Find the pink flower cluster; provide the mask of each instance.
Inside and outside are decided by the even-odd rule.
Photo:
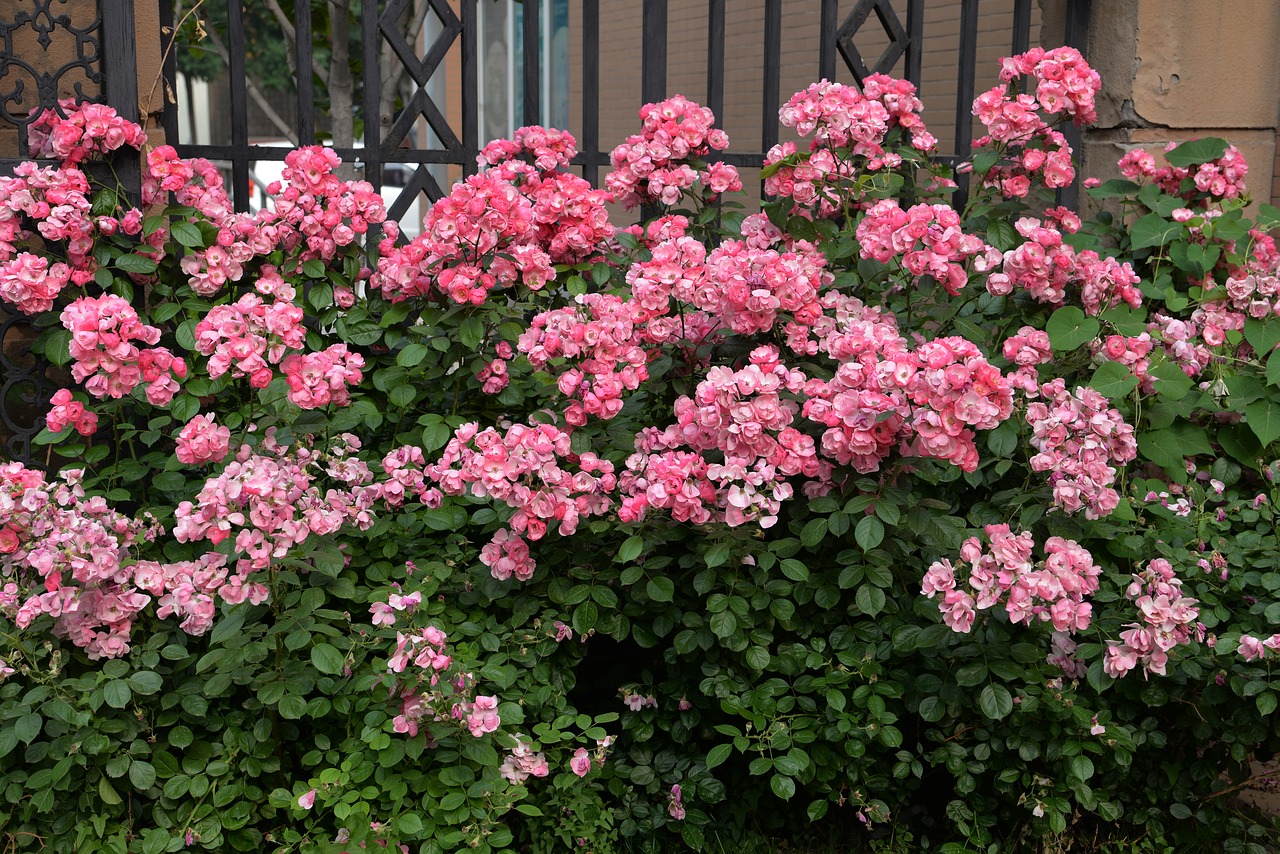
[[[0,297],[28,315],[50,310],[56,298],[69,283],[83,285],[92,279],[98,265],[93,256],[95,222],[91,215],[90,188],[86,175],[74,168],[53,169],[28,162],[14,168],[12,177],[0,176]],[[51,262],[44,255],[46,241],[65,243],[66,261]],[[30,247],[36,252],[22,252],[19,247],[39,235]]]
[[[1246,661],[1260,660],[1268,657],[1268,653],[1280,649],[1280,634],[1274,634],[1265,639],[1259,639],[1249,635],[1241,635],[1237,650],[1238,654]]]
[[[51,402],[53,407],[46,415],[46,426],[51,433],[59,433],[73,425],[82,436],[91,436],[96,432],[98,421],[97,413],[87,410],[82,402],[73,399],[70,389],[61,389],[53,395]]]
[[[518,341],[517,349],[526,355],[535,370],[551,371],[551,366],[570,359],[571,366],[558,372],[557,385],[562,395],[573,399],[563,412],[569,425],[581,426],[586,423],[588,415],[607,420],[617,415],[622,409],[624,392],[636,390],[648,377],[647,364],[648,353],[639,346],[634,304],[608,294],[592,293],[577,297],[578,306],[552,310],[536,315]]]
[[[371,281],[388,299],[397,300],[430,294],[434,288],[458,303],[482,304],[491,289],[520,282],[537,291],[554,277],[550,256],[533,242],[537,230],[530,201],[517,187],[497,170],[470,176],[465,181],[454,185],[449,196],[433,205],[425,220],[423,233],[405,246],[396,246],[397,230],[388,227],[388,236],[380,245],[378,268]],[[496,258],[499,252],[510,257],[503,259]]]
[[[1016,371],[1008,376],[1009,384],[1031,396],[1039,395],[1039,374],[1036,366],[1052,361],[1051,344],[1047,333],[1029,326],[1024,326],[1013,336],[1006,340],[1002,346],[1002,356],[1018,367]]]
[[[677,204],[682,194],[701,177],[708,188],[731,185],[737,179],[736,170],[719,163],[700,174],[694,166],[712,151],[728,148],[728,136],[714,126],[715,118],[711,111],[677,94],[666,101],[645,105],[640,111],[642,130],[612,150],[610,158],[612,169],[606,176],[606,184],[614,199],[629,209],[641,203]]]
[[[1002,271],[989,275],[986,288],[993,295],[1009,295],[1015,287],[1023,288],[1037,301],[1058,306],[1066,301],[1069,287],[1078,287],[1082,304],[1087,314],[1095,315],[1122,302],[1136,308],[1142,304],[1142,295],[1138,287],[1140,279],[1129,263],[1101,256],[1091,250],[1078,251],[1062,241],[1062,233],[1055,223],[1025,216],[1014,223],[1016,229],[1027,241],[1005,253]],[[1064,230],[1073,231],[1074,222],[1065,226]]]
[[[499,770],[502,777],[512,784],[520,785],[530,776],[545,777],[549,774],[549,765],[543,753],[533,751],[531,744],[519,735],[515,735],[516,743],[502,763]]]
[[[156,533],[147,522],[131,519],[112,509],[101,496],[86,497],[79,483],[80,470],[64,471],[60,480],[47,481],[42,473],[17,463],[0,463],[0,574],[9,581],[0,594],[0,610],[23,631],[44,615],[53,619],[53,632],[85,650],[91,659],[118,657],[128,651],[132,623],[152,599],[135,584],[130,548]]]
[[[855,87],[822,80],[793,95],[779,111],[779,120],[782,125],[793,128],[802,137],[813,136],[811,148],[851,149],[854,154],[876,159],[884,154],[883,144],[891,127],[900,126],[912,132],[912,145],[921,151],[930,151],[937,141],[926,132],[919,116],[922,106],[911,83],[877,74],[867,79],[868,87],[863,93]],[[880,168],[878,163],[868,168]]]
[[[177,438],[176,459],[187,465],[198,465],[221,462],[229,452],[230,436],[230,428],[216,424],[213,416],[196,415],[182,428]]]
[[[905,212],[894,198],[875,203],[856,228],[861,257],[887,264],[896,257],[901,257],[901,263],[918,280],[921,276],[931,275],[954,297],[969,281],[965,266],[971,258],[979,273],[994,268],[1000,261],[1000,253],[977,237],[963,233],[959,214],[948,205],[917,204]]]
[[[328,405],[347,406],[350,399],[349,386],[359,385],[363,377],[361,370],[365,363],[362,355],[349,352],[345,344],[337,343],[322,351],[303,354],[290,354],[281,361],[280,366],[289,386],[288,399],[301,409],[318,409]]]
[[[811,379],[806,385],[802,416],[827,428],[821,437],[820,450],[825,458],[864,474],[876,471],[895,446],[910,415],[910,402],[894,374],[896,357],[904,358],[903,380],[908,379],[907,348],[892,315],[884,315],[880,308],[868,307],[855,298],[830,293],[823,296],[823,306],[829,310],[812,328],[817,340],[798,337],[808,329],[788,328],[789,345],[796,351],[810,356],[822,351],[840,362],[831,380]]]
[[[1034,539],[1029,532],[1013,536],[1007,524],[987,525],[984,530],[990,544],[985,549],[979,537],[968,538],[960,548],[960,567],[945,559],[934,562],[926,572],[921,592],[931,599],[941,595],[940,607],[945,623],[956,632],[966,633],[971,630],[977,611],[990,609],[1002,601],[1012,623],[1029,625],[1036,621],[1052,622],[1056,631],[1070,634],[1087,629],[1093,608],[1085,599],[1098,589],[1099,570],[1089,552],[1074,541],[1051,536],[1045,543],[1046,559],[1041,563],[1031,561]],[[956,573],[965,563],[969,563],[968,586],[972,593],[958,585]]]
[[[1182,585],[1169,561],[1157,557],[1139,574],[1135,574],[1125,594],[1139,609],[1142,622],[1127,624],[1130,628],[1122,632],[1120,641],[1109,641],[1103,661],[1104,671],[1113,678],[1121,678],[1141,663],[1144,672],[1165,675],[1169,652],[1176,647],[1205,638],[1205,626],[1197,621],[1199,613],[1198,601],[1183,594]]]
[[[1149,375],[1150,363],[1149,355],[1155,345],[1149,333],[1145,332],[1137,336],[1109,335],[1100,344],[1095,341],[1094,350],[1100,353],[1109,361],[1113,361],[1128,367],[1139,382],[1140,389],[1145,393],[1154,392],[1154,378]]]
[[[913,354],[894,357],[892,375],[916,406],[912,414],[911,425],[916,435],[909,448],[912,453],[947,460],[967,472],[976,470],[978,457],[972,429],[993,429],[1009,417],[1013,410],[1012,387],[999,370],[987,362],[975,344],[954,335],[922,344]]]
[[[481,560],[501,579],[513,574],[523,581],[532,575],[534,565],[522,536],[535,541],[545,536],[549,523],[556,523],[562,537],[574,534],[581,518],[605,514],[613,504],[608,494],[617,486],[612,464],[591,453],[573,454],[570,449],[570,434],[550,424],[515,424],[503,434],[490,427],[481,431],[474,421],[458,428],[437,462],[424,469],[444,494],[496,498],[516,511],[481,555]]]
[[[78,104],[72,99],[59,100],[58,110],[48,109],[27,126],[30,151],[35,157],[56,157],[68,166],[74,166],[95,154],[105,154],[127,145],[140,150],[147,140],[146,135],[138,125],[119,116],[113,108],[103,104],[85,103]]]
[[[1047,113],[1071,118],[1078,125],[1090,124],[1097,121],[1095,95],[1101,88],[1101,79],[1098,73],[1089,66],[1077,49],[1065,46],[1049,50],[1037,46],[1025,53],[1001,59],[1000,79],[1008,84],[1027,76],[1033,77],[1036,85],[1035,100]]]
[[[892,149],[892,133],[896,128],[910,134],[910,145],[920,152],[933,151],[937,140],[928,133],[919,115],[923,108],[912,83],[876,73],[864,80],[862,90],[823,80],[794,95],[780,110],[781,124],[795,128],[800,137],[814,135],[807,153],[797,153],[796,144],[789,141],[776,145],[766,154],[765,192],[771,196],[791,197],[795,214],[829,216],[839,211],[843,205],[840,183],[855,178],[861,169],[873,170],[898,167],[903,157]],[[864,158],[856,164],[854,157]]]
[[[1165,355],[1170,361],[1176,364],[1190,377],[1198,376],[1210,362],[1213,354],[1202,344],[1198,343],[1198,327],[1196,323],[1171,318],[1161,313],[1155,313],[1148,325],[1148,331],[1159,344]],[[1206,329],[1203,336],[1206,342],[1211,338],[1218,340],[1215,334]]]
[[[1065,381],[1060,378],[1040,387],[1044,401],[1028,405],[1026,418],[1033,431],[1031,443],[1039,452],[1031,460],[1032,470],[1050,473],[1054,507],[1069,514],[1083,510],[1086,518],[1095,519],[1109,515],[1118,506],[1119,496],[1113,486],[1117,473],[1117,466],[1132,461],[1138,455],[1134,430],[1101,394],[1088,387],[1077,388],[1074,394],[1066,390]]]
[[[280,299],[268,304],[257,294],[249,292],[233,303],[214,306],[195,327],[195,350],[209,358],[207,369],[210,378],[216,378],[230,372],[232,377],[248,377],[251,387],[264,389],[271,381],[274,375],[271,365],[280,363],[289,351],[303,349],[306,331],[302,324],[303,310],[288,300]]]
[[[1068,186],[1075,178],[1071,148],[1062,134],[1051,128],[1040,116],[1041,109],[1052,116],[1071,117],[1078,126],[1096,121],[1095,94],[1102,87],[1099,75],[1085,63],[1079,52],[1072,48],[1060,48],[1049,51],[1036,47],[1028,53],[1002,59],[1001,80],[1005,83],[979,95],[973,103],[973,113],[987,129],[987,135],[975,141],[975,149],[996,144],[1008,156],[981,176],[985,186],[996,186],[1006,198],[1025,198],[1029,193],[1035,180],[1052,189]],[[1036,80],[1035,95],[1018,92],[1018,81],[1028,75]]]
[[[834,279],[825,269],[826,257],[808,243],[798,243],[788,252],[753,248],[740,241],[728,239],[707,256],[705,286],[694,291],[692,304],[716,316],[736,334],[752,335],[772,329],[777,324],[779,312],[787,312],[798,324],[811,325],[822,312],[818,299],[819,290]]]
[[[236,567],[242,577],[267,567],[273,558],[281,558],[312,535],[321,536],[335,532],[346,522],[366,531],[373,523],[372,508],[381,488],[370,484],[373,475],[363,463],[346,457],[360,442],[346,434],[326,453],[299,447],[290,450],[277,445],[269,432],[257,454],[250,445],[242,445],[234,460],[203,486],[195,501],[182,501],[175,511],[176,524],[173,532],[179,543],[206,540],[215,545],[234,534],[233,548],[245,556]],[[322,493],[317,483],[317,469],[329,464],[324,471],[340,480],[340,484]]]
[[[504,139],[493,140],[484,147],[477,159],[479,166],[495,166],[527,155],[532,160],[535,167],[542,172],[549,172],[568,167],[573,157],[577,154],[575,138],[567,131],[537,126],[527,126],[517,129],[510,140]]]
[[[1235,198],[1247,192],[1244,178],[1248,171],[1248,165],[1242,153],[1234,146],[1228,146],[1225,152],[1218,158],[1196,166],[1194,170],[1184,167],[1165,166],[1158,167],[1154,155],[1143,149],[1133,149],[1122,156],[1118,162],[1120,173],[1130,180],[1141,182],[1148,181],[1156,184],[1167,194],[1183,198],[1199,207],[1223,199]],[[1170,141],[1165,148],[1166,152],[1173,150],[1179,143]]]
[[[155,406],[166,406],[179,388],[174,378],[185,378],[187,374],[186,362],[163,347],[139,349],[134,341],[156,345],[160,336],[159,329],[142,323],[131,305],[121,297],[109,294],[97,298],[83,297],[68,305],[61,314],[62,325],[71,332],[70,353],[73,360],[72,375],[92,395],[99,398],[121,398],[145,381],[147,399]]]
[[[714,366],[697,388],[694,398],[680,397],[675,404],[676,423],[661,431],[649,428],[636,437],[636,448],[619,483],[625,497],[618,512],[623,522],[643,519],[650,507],[669,510],[693,521],[710,519],[709,499],[712,495],[727,524],[737,526],[752,520],[767,528],[776,521],[780,504],[794,493],[786,478],[794,476],[829,479],[830,466],[818,460],[814,440],[791,426],[800,407],[781,393],[803,391],[806,376],[781,364],[777,348],[765,346],[752,351],[749,364],[738,372],[726,366]],[[724,464],[705,464],[700,458],[686,452],[717,452],[723,455]]]

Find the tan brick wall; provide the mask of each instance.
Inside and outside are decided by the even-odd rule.
[[[1209,136],[1225,137],[1242,150],[1251,166],[1247,181],[1256,202],[1280,197],[1277,131],[1280,126],[1280,67],[1274,61],[1274,46],[1280,38],[1280,4],[1264,0],[1221,0],[1215,4],[1191,0],[1110,0],[1101,8],[1096,4],[1088,43],[1090,60],[1103,76],[1104,88],[1099,103],[1099,128],[1087,134],[1085,146],[1085,174],[1114,177],[1116,159],[1134,146],[1162,150],[1166,142]]]

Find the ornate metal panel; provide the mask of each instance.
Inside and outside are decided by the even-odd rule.
[[[47,108],[58,109],[59,94],[67,90],[79,101],[96,99],[100,93],[102,77],[99,31],[102,21],[100,12],[82,3],[68,5],[67,0],[17,0],[5,11],[0,11],[0,121],[17,128],[19,158],[27,154],[26,125]]]

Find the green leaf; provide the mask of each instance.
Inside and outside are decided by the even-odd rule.
[[[786,559],[781,562],[781,569],[784,576],[793,581],[805,581],[809,576],[809,568],[802,562],[795,559]]]
[[[883,541],[885,532],[884,524],[875,516],[865,516],[860,520],[855,528],[855,540],[864,551],[869,551],[875,548]]]
[[[310,259],[303,263],[302,268],[303,274],[309,278],[314,279],[321,279],[325,278],[326,272],[325,266],[323,262],[317,259]]]
[[[484,337],[484,326],[479,317],[472,316],[465,319],[459,327],[457,333],[459,342],[465,347],[471,350],[476,349]]]
[[[327,643],[321,643],[312,647],[310,655],[312,663],[319,672],[334,675],[341,674],[345,666],[345,658],[337,648]]]
[[[1154,385],[1156,393],[1170,400],[1181,400],[1193,389],[1193,382],[1180,367],[1171,362],[1164,362],[1151,369],[1149,373],[1154,379]]]
[[[989,223],[987,230],[987,242],[1002,252],[1012,249],[1019,244],[1019,236],[1011,223],[1006,220],[995,220]]]
[[[1180,144],[1165,154],[1165,158],[1171,165],[1179,167],[1188,167],[1201,164],[1215,160],[1221,157],[1226,151],[1228,144],[1226,140],[1214,137],[1205,137]]]
[[[1248,425],[1264,447],[1280,437],[1280,404],[1271,399],[1265,398],[1249,404],[1244,408]]]
[[[170,226],[170,234],[182,245],[189,248],[204,249],[204,238],[199,228],[190,222],[182,221],[176,221]]]
[[[708,549],[704,557],[704,561],[707,567],[714,568],[723,565],[728,561],[730,554],[730,549],[728,545],[723,543],[717,543]]]
[[[431,351],[427,345],[415,342],[408,345],[396,355],[396,363],[402,367],[413,367],[419,365]]]
[[[1275,693],[1271,691],[1267,691],[1257,695],[1255,700],[1259,713],[1264,717],[1272,714],[1280,704]]]
[[[772,790],[776,796],[784,800],[788,800],[794,796],[796,790],[795,781],[790,777],[782,775],[775,775],[771,778],[770,785]]]
[[[981,693],[979,699],[979,706],[984,715],[993,719],[1001,719],[1009,715],[1013,709],[1013,699],[1009,692],[1004,686],[995,684],[988,684]]]
[[[159,674],[153,671],[138,671],[128,677],[128,683],[134,693],[142,695],[154,694],[160,690],[163,684],[163,679]]]
[[[732,746],[729,744],[722,744],[714,747],[708,752],[706,760],[706,766],[708,770],[712,769],[722,764],[728,758],[732,751]]]
[[[878,587],[865,584],[859,587],[855,595],[855,600],[860,610],[868,616],[875,616],[883,610],[886,600],[885,593]]]
[[[388,398],[389,402],[393,405],[400,408],[406,407],[414,401],[417,396],[417,389],[411,385],[406,384],[397,386],[389,391]]]
[[[278,710],[281,717],[288,719],[299,719],[305,714],[307,706],[306,700],[296,694],[288,693],[280,701],[278,705]]]
[[[616,559],[617,562],[629,563],[635,560],[642,553],[644,546],[644,541],[642,537],[638,535],[633,535],[626,540],[619,549]]]
[[[422,820],[416,813],[407,813],[396,818],[396,826],[398,831],[403,834],[410,835],[415,835],[421,833],[424,827]]]
[[[149,762],[134,760],[129,769],[129,779],[133,786],[141,791],[149,788],[155,783],[157,775],[154,766]]]
[[[113,266],[122,271],[141,274],[147,274],[155,272],[157,268],[156,262],[150,258],[134,254],[127,254],[116,257]]]
[[[1252,317],[1246,319],[1243,331],[1245,338],[1258,354],[1260,358],[1268,356],[1280,342],[1280,320],[1269,314],[1265,319],[1260,320]]]
[[[103,686],[103,694],[105,702],[113,708],[122,709],[127,706],[132,696],[132,692],[128,684],[122,680],[110,680]]]
[[[802,528],[800,535],[800,540],[803,545],[811,548],[821,543],[828,533],[828,523],[826,518],[819,517],[811,520]]]
[[[1061,351],[1073,350],[1097,337],[1100,330],[1100,323],[1094,318],[1086,317],[1080,308],[1073,306],[1066,306],[1055,311],[1046,324],[1045,331],[1049,335],[1052,348]]]
[[[1104,198],[1128,196],[1135,194],[1141,187],[1137,183],[1124,179],[1115,178],[1104,182],[1097,187],[1088,190],[1089,195],[1098,198]]]
[[[1140,452],[1149,460],[1158,464],[1170,474],[1184,479],[1186,475],[1184,458],[1202,453],[1210,453],[1211,450],[1203,428],[1185,421],[1178,421],[1163,429],[1139,434],[1137,441]]]
[[[1138,378],[1133,375],[1131,369],[1117,362],[1108,361],[1103,363],[1095,372],[1089,384],[1096,391],[1109,399],[1114,400],[1122,399],[1130,394],[1138,384]]]
[[[16,738],[26,744],[30,744],[39,734],[42,728],[43,722],[41,715],[32,713],[23,716],[17,720],[14,726],[14,733]]]
[[[675,588],[674,582],[669,578],[660,576],[649,580],[646,585],[646,591],[650,599],[656,602],[669,602],[673,599]]]
[[[1133,250],[1162,246],[1185,234],[1186,229],[1184,224],[1168,220],[1156,213],[1149,213],[1136,221],[1130,228],[1131,248]]]

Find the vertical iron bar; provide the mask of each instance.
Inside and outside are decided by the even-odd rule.
[[[232,195],[235,211],[248,212],[251,192],[249,186],[248,145],[247,85],[245,54],[245,37],[242,0],[227,0],[231,122],[232,128]]]
[[[310,0],[298,0],[295,4],[295,65],[297,77],[297,105],[298,137],[300,145],[311,145],[315,143],[315,127],[314,114],[315,108],[313,86],[313,38],[312,15]]]
[[[836,37],[838,26],[838,0],[822,0],[820,12],[819,33],[819,78],[834,82],[836,70]]]
[[[479,149],[478,103],[479,99],[477,66],[478,18],[476,0],[461,0],[462,48],[462,83],[461,87],[463,164],[464,175],[474,174],[478,168],[475,159]]]
[[[161,93],[163,109],[161,116],[162,127],[166,143],[177,146],[179,142],[178,109],[174,87],[177,87],[176,62],[176,53],[173,44],[175,38],[174,27],[174,12],[172,0],[161,0],[159,7],[159,21],[161,28],[161,48],[164,56],[161,86],[165,87]],[[172,104],[169,98],[171,91],[174,96]]]
[[[1016,55],[1024,53],[1029,49],[1031,21],[1031,0],[1015,0],[1012,40],[1012,53]]]
[[[642,100],[646,103],[653,103],[663,100],[666,96],[667,48],[667,17],[668,7],[667,0],[643,0],[642,43]]]
[[[107,104],[115,109],[118,114],[130,121],[139,121],[139,111],[134,4],[133,0],[101,0],[101,27],[103,58],[104,92]],[[135,200],[140,196],[141,184],[140,163],[137,154],[126,148],[112,158],[113,166],[127,193]]]
[[[523,0],[523,114],[521,124],[526,125],[542,124],[541,107],[541,5],[540,0]]]
[[[599,0],[582,0],[582,58],[583,112],[582,125],[584,152],[592,159],[584,167],[584,178],[594,187],[599,186],[599,161],[593,158],[600,156],[599,123]]]
[[[778,142],[778,117],[780,94],[780,68],[782,5],[780,0],[765,0],[765,31],[763,61],[762,134],[762,149],[766,153]]]
[[[708,65],[707,88],[707,105],[723,127],[725,61],[725,38],[726,16],[725,0],[709,0],[708,9]]]
[[[379,48],[381,43],[379,27],[380,17],[377,0],[363,0],[361,11],[363,81],[364,149],[365,179],[381,192],[383,184],[383,160],[380,107],[382,85]]]
[[[967,161],[972,149],[972,103],[974,96],[974,81],[976,57],[978,18],[978,0],[962,0],[961,11],[960,48],[957,88],[955,137],[955,152],[959,161]],[[970,181],[969,176],[958,176],[960,186],[955,195],[954,206],[962,209],[967,201]]]
[[[909,0],[907,15],[907,29],[909,41],[906,54],[905,65],[905,73],[908,80],[919,90],[921,85],[923,45],[924,13],[924,0]]]
[[[1087,56],[1088,33],[1092,0],[1067,0],[1067,17],[1064,38],[1066,45],[1075,47]],[[1076,180],[1066,187],[1060,189],[1057,194],[1058,204],[1074,209],[1078,206],[1080,190],[1080,175],[1077,174]],[[1082,137],[1079,129],[1072,123],[1067,123],[1062,130],[1075,155],[1078,164],[1082,157]]]

